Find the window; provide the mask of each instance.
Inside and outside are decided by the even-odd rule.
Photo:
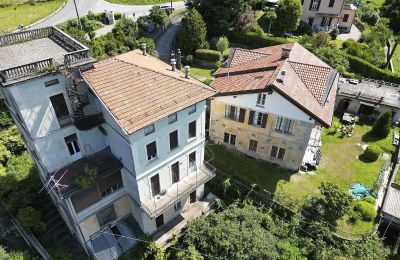
[[[308,20],[308,24],[309,26],[313,26],[314,20],[314,18],[313,17],[309,17]]]
[[[349,14],[344,14],[343,21],[344,22],[348,22],[349,16]]]
[[[224,142],[232,145],[235,145],[236,139],[236,135],[230,134],[228,133],[224,133]]]
[[[57,79],[52,79],[54,80],[45,81],[44,83],[45,87],[47,87],[58,84],[59,82],[59,80]]]
[[[290,134],[292,133],[294,121],[286,118],[278,117],[277,118],[276,124],[275,126],[275,130],[281,132],[288,134]]]
[[[109,207],[108,207],[96,214],[99,226],[102,227],[112,222],[116,219],[116,213],[113,205]]]
[[[193,152],[189,154],[189,172],[192,172],[196,170],[196,152]]]
[[[152,195],[153,197],[159,194],[160,193],[160,189],[159,174],[157,174],[153,176],[150,178],[152,193]]]
[[[197,201],[196,190],[191,193],[190,194],[190,203],[195,203]]]
[[[332,17],[323,17],[321,22],[321,26],[330,26],[332,21]]]
[[[148,161],[150,161],[156,158],[157,158],[157,150],[156,143],[155,141],[151,143],[146,146],[147,152],[147,157]]]
[[[171,165],[172,180],[172,184],[176,183],[178,182],[180,178],[179,169],[179,162],[177,162]]]
[[[194,122],[189,123],[188,129],[189,133],[188,131],[188,137],[189,139],[197,137],[196,136],[196,121],[192,121]]]
[[[74,134],[64,138],[66,144],[68,148],[69,153],[74,161],[79,159],[82,158],[82,154],[78,141],[77,135],[75,134]]]
[[[168,123],[171,124],[177,121],[177,113],[175,113],[168,116]]]
[[[170,150],[172,150],[177,147],[178,147],[178,131],[176,130],[174,131],[169,134],[170,146]]]
[[[154,132],[155,132],[155,128],[154,124],[152,124],[144,128],[144,132],[145,136],[146,136]]]
[[[330,0],[329,3],[328,7],[333,7],[335,2],[335,0]]]
[[[275,146],[272,146],[271,152],[270,156],[274,158],[276,158],[283,161],[284,157],[286,150],[283,148],[279,148]]]
[[[304,0],[301,0],[301,5],[305,4],[304,3]]]
[[[155,220],[156,222],[156,227],[158,228],[162,226],[163,224],[164,226],[164,220],[163,215],[158,216]]]
[[[260,112],[250,111],[249,119],[248,123],[251,125],[258,126],[264,128],[266,128],[266,126],[268,115]]]
[[[68,125],[73,122],[72,121],[72,120],[68,110],[67,105],[65,101],[64,96],[63,94],[59,94],[54,96],[50,97],[50,100],[60,126],[61,127]]]
[[[249,145],[249,150],[252,151],[256,152],[258,143],[258,141],[254,140],[250,140]]]
[[[240,108],[240,109],[237,107],[229,105],[226,105],[225,108],[225,118],[227,118],[235,121],[244,122],[246,109]]]
[[[192,113],[196,112],[196,104],[193,105],[188,108],[188,114],[192,114]]]
[[[319,8],[319,6],[320,0],[311,0],[310,7],[309,9],[312,10],[318,10]]]
[[[175,212],[180,210],[181,208],[181,201],[177,202],[174,206],[174,210]]]
[[[257,99],[257,106],[263,106],[265,105],[266,95],[267,94],[259,93]]]

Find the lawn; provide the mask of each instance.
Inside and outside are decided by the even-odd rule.
[[[38,2],[34,5],[25,4],[19,5],[13,5],[6,7],[0,8],[0,33],[16,30],[20,23],[26,26],[31,24],[41,19],[46,17],[51,14],[55,11],[63,4],[65,0],[53,0],[55,1]],[[17,3],[22,2],[18,0],[0,0],[0,3],[11,3],[9,2]]]
[[[118,4],[129,5],[151,5],[160,4],[169,3],[172,1],[170,0],[106,0],[109,2]],[[179,1],[181,0],[172,0],[174,2]]]
[[[228,151],[220,146],[213,144],[208,145],[214,155],[214,165],[225,172],[233,175],[250,184],[256,183],[262,188],[272,192],[276,192],[288,198],[296,204],[300,206],[304,203],[304,199],[309,195],[319,195],[318,188],[322,182],[332,182],[339,186],[343,191],[347,192],[352,183],[359,182],[372,188],[384,164],[384,159],[380,158],[375,162],[365,162],[357,158],[365,151],[361,147],[362,143],[372,144],[373,143],[379,145],[384,151],[390,153],[395,149],[391,144],[391,135],[382,140],[372,139],[368,133],[371,129],[371,125],[366,123],[358,123],[352,136],[343,138],[329,129],[324,129],[322,137],[322,146],[321,150],[323,155],[321,163],[317,170],[306,174],[296,173],[291,173],[283,169],[278,168],[270,164]],[[345,217],[337,222],[341,235],[348,231],[355,235],[367,233],[373,229],[374,223],[370,222],[358,221],[354,224],[347,222],[348,216]]]
[[[400,73],[400,44],[396,49],[394,54],[392,58],[393,68],[395,72]]]
[[[385,0],[361,0],[362,3],[368,5],[373,8],[379,8],[383,5],[384,1]]]
[[[192,76],[202,81],[206,79],[208,79],[212,78],[212,75],[214,71],[214,69],[204,67],[197,65],[193,65],[192,67],[191,65],[190,72],[191,76]],[[184,67],[183,70],[184,72]]]

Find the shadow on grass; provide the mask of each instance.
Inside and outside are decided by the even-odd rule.
[[[381,140],[385,139],[385,137],[381,138],[383,137],[378,137],[373,134],[372,131],[368,131],[367,133],[362,136],[362,141],[367,143],[370,142],[374,142],[381,141]]]
[[[373,163],[377,160],[372,160],[368,158],[367,159],[367,155],[366,157],[364,153],[358,156],[359,160],[365,163]]]

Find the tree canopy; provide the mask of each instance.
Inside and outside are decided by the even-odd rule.
[[[182,27],[179,40],[179,44],[182,51],[185,55],[192,54],[198,49],[207,49],[208,47],[207,36],[207,32],[206,25],[201,16],[199,12],[194,8],[186,13],[182,20]]]
[[[300,1],[301,0],[279,0],[278,6],[276,9],[276,13],[277,17],[276,20],[276,24],[275,22],[277,29],[282,33],[280,34],[291,32],[295,30],[296,30],[299,25],[302,12],[302,7]]]
[[[381,15],[389,19],[389,25],[394,32],[399,33],[400,33],[400,0],[385,0],[385,1],[381,8]]]

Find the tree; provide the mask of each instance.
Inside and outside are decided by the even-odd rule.
[[[168,22],[168,16],[165,10],[160,7],[159,5],[156,5],[151,8],[149,16],[150,20],[151,20],[155,23],[156,27],[165,26]]]
[[[321,193],[323,197],[322,199],[325,209],[325,217],[333,222],[340,218],[348,212],[350,208],[352,200],[351,196],[339,189],[338,185],[331,183],[322,183],[319,188]]]
[[[254,11],[250,10],[247,11],[239,16],[236,22],[235,27],[240,31],[245,32],[254,31],[257,27],[258,26]]]
[[[377,118],[371,131],[373,135],[379,138],[386,138],[389,134],[391,129],[392,119],[392,115],[391,111],[387,111],[383,113]]]
[[[366,23],[371,26],[376,26],[380,18],[379,14],[375,10],[367,9],[365,10],[363,10],[361,16],[361,21],[365,22]]]
[[[301,38],[299,42],[301,44],[305,47],[311,49],[315,49],[323,47],[333,47],[331,43],[331,36],[328,34],[324,32],[317,32],[312,35],[313,36],[306,35]]]
[[[276,13],[277,17],[276,22],[277,29],[279,30],[281,34],[294,31],[299,25],[302,12],[302,6],[299,0],[281,0],[278,2],[278,6],[276,9]]]
[[[247,10],[251,10],[251,6],[247,0],[212,0],[214,1],[206,0],[186,0],[185,3],[189,9],[196,8],[202,16],[207,26],[207,31],[210,36],[217,36],[226,34],[228,30],[232,27],[237,20],[239,16]]]
[[[223,52],[229,48],[229,42],[228,38],[224,36],[225,37],[218,37],[217,41],[216,42],[215,46],[218,51]]]
[[[194,8],[189,10],[186,14],[182,20],[182,27],[179,40],[180,44],[181,51],[186,55],[193,54],[198,49],[205,49],[209,48],[207,40],[207,34],[206,25],[201,16],[199,12]]]
[[[335,48],[327,47],[321,47],[317,49],[316,49],[314,53],[317,56],[323,61],[330,65],[332,67],[336,69],[341,73],[343,73],[347,71],[349,67],[349,62],[345,55],[342,53],[344,52]]]
[[[112,36],[117,40],[121,42],[127,47],[132,50],[132,49],[136,48],[136,42],[138,35],[137,27],[135,22],[130,19],[127,19],[123,18],[117,22],[112,30]],[[107,46],[106,51],[107,54],[116,52],[118,48],[114,46]]]
[[[400,37],[398,36],[394,38],[394,45],[391,50],[391,51],[388,56],[387,62],[385,67],[388,68],[391,60],[392,59],[397,48],[400,42]]]
[[[6,250],[3,246],[0,245],[0,259],[11,260],[24,260],[24,256],[22,252],[10,251]]]
[[[400,11],[399,13],[400,7],[400,0],[385,0],[385,1],[381,8],[381,16],[385,17],[389,19],[389,25],[392,30],[397,33],[400,33]]]
[[[26,229],[39,232],[43,231],[46,229],[46,225],[42,220],[42,216],[41,212],[37,210],[32,207],[25,207],[27,208],[22,208],[18,210],[17,218]]]

